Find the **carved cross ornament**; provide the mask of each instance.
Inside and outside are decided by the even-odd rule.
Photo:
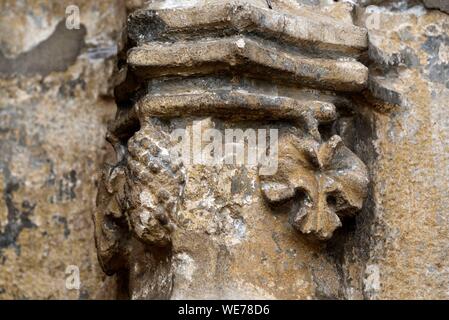
[[[300,232],[326,241],[342,223],[341,217],[356,214],[362,207],[367,192],[368,178],[367,168],[335,132],[329,135],[322,134],[322,126],[331,127],[339,117],[339,106],[353,94],[365,89],[369,70],[356,60],[367,48],[367,35],[365,30],[352,24],[340,22],[298,6],[292,1],[271,1],[270,8],[265,0],[242,1],[220,0],[187,2],[172,6],[173,1],[155,1],[130,15],[128,22],[128,48],[121,72],[123,80],[115,91],[118,108],[116,119],[109,129],[108,138],[117,153],[116,163],[105,168],[98,195],[98,210],[95,215],[97,249],[104,269],[112,274],[125,254],[130,233],[144,243],[158,247],[169,246],[176,223],[174,216],[182,203],[186,184],[185,164],[170,157],[173,142],[169,134],[174,128],[169,120],[187,118],[215,118],[227,121],[248,121],[279,124],[284,129],[279,132],[277,172],[269,175],[259,174],[258,189],[266,205],[273,211],[283,208],[288,209],[291,225]]]
[[[334,230],[341,226],[340,217],[353,214],[361,209],[368,182],[366,168],[362,161],[345,146],[339,136],[335,135],[325,142],[319,142],[309,137],[305,138],[292,135],[285,138],[280,144],[280,161],[278,174],[270,176],[261,176],[261,187],[266,200],[273,206],[283,205],[288,202],[291,207],[291,215],[290,220],[292,225],[301,232],[307,234],[311,233],[323,240],[330,238]]]

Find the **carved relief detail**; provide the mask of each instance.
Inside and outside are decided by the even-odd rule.
[[[103,269],[112,273],[123,267],[122,257],[128,255],[128,241],[130,237],[135,237],[140,241],[151,246],[161,247],[168,246],[171,241],[170,234],[174,227],[173,218],[182,199],[185,180],[184,170],[181,162],[173,162],[168,152],[171,140],[158,120],[153,118],[145,122],[142,128],[133,135],[127,142],[127,148],[120,143],[117,138],[109,136],[120,158],[115,166],[107,165],[102,174],[97,200],[98,209],[94,216],[96,231],[95,235],[98,253]]]
[[[277,175],[261,176],[261,189],[266,200],[274,207],[287,206],[290,212],[290,222],[298,230],[306,234],[312,234],[323,240],[330,239],[335,229],[341,226],[340,218],[351,215],[361,209],[367,190],[368,180],[367,169],[361,160],[344,145],[340,137],[335,135],[325,142],[321,143],[309,137],[299,137],[293,134],[288,134],[279,141],[279,163]]]
[[[170,246],[172,233],[176,226],[176,213],[183,200],[183,192],[186,179],[182,163],[173,161],[170,156],[171,144],[168,127],[164,127],[164,120],[180,117],[212,117],[234,121],[277,121],[290,131],[281,135],[279,143],[279,165],[277,173],[272,176],[260,175],[261,192],[269,205],[275,210],[285,208],[289,209],[291,223],[300,232],[313,235],[324,240],[331,237],[335,229],[342,225],[341,219],[361,209],[367,192],[368,178],[366,167],[358,157],[344,145],[341,138],[335,135],[323,142],[319,129],[320,124],[331,123],[338,118],[338,107],[347,105],[351,95],[366,88],[369,70],[357,60],[367,47],[366,30],[350,24],[339,23],[292,4],[297,9],[285,12],[274,0],[273,10],[263,6],[264,1],[205,1],[199,6],[165,7],[156,3],[135,12],[128,19],[128,43],[127,59],[122,70],[123,82],[117,86],[115,92],[118,108],[116,119],[109,128],[109,139],[116,151],[118,160],[115,165],[107,165],[100,183],[98,197],[98,209],[94,216],[98,254],[104,270],[110,274],[125,266],[125,261],[130,253],[130,238],[135,239],[152,249]]]

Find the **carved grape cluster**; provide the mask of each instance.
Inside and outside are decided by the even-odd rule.
[[[185,179],[183,164],[177,160],[172,160],[169,153],[171,140],[165,129],[156,119],[150,119],[128,141],[126,147],[114,137],[109,136],[119,158],[118,162],[114,165],[106,165],[102,173],[97,198],[97,210],[94,215],[95,231],[95,238],[99,260],[106,273],[112,274],[124,266],[128,248],[127,242],[131,237],[135,237],[146,244],[160,247],[169,245],[171,241],[171,233],[175,227],[176,215],[183,194]]]
[[[170,243],[170,234],[174,227],[174,217],[177,211],[183,190],[185,179],[182,162],[170,159],[170,137],[159,125],[149,121],[128,141],[127,168],[129,172],[126,185],[126,209],[132,229],[139,239],[151,245],[164,246]]]

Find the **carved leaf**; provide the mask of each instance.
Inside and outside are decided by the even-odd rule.
[[[273,206],[278,206],[289,201],[291,202],[291,212],[290,221],[295,228],[305,234],[313,234],[320,239],[325,240],[331,237],[335,229],[341,226],[340,217],[353,214],[362,207],[364,198],[367,192],[368,178],[366,167],[360,159],[345,146],[339,136],[334,136],[323,144],[307,137],[298,137],[290,133],[279,140],[279,164],[277,174],[270,176],[260,176],[262,192],[266,200]]]

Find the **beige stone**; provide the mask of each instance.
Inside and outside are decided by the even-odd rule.
[[[108,274],[127,274],[128,286],[123,294],[135,299],[168,298],[222,298],[308,299],[341,296],[337,265],[325,251],[326,245],[318,241],[329,239],[341,224],[340,217],[352,215],[362,208],[368,182],[366,167],[345,145],[339,136],[328,137],[321,127],[337,121],[337,109],[350,101],[337,94],[343,92],[359,92],[367,86],[369,70],[354,58],[366,48],[366,33],[364,29],[319,15],[313,20],[307,10],[289,2],[295,10],[288,12],[274,8],[288,2],[273,2],[273,9],[266,9],[266,1],[242,2],[237,1],[180,3],[158,1],[131,14],[127,33],[138,43],[127,51],[127,75],[119,86],[121,102],[115,122],[109,128],[109,138],[117,154],[117,163],[106,166],[99,191],[98,211],[95,215],[96,241],[101,264]],[[200,149],[182,158],[172,157],[179,151],[170,134],[182,128],[190,136],[216,129],[237,129],[248,135],[246,148],[252,151],[250,128],[279,131],[279,148],[270,143],[270,152],[279,151],[279,162],[274,173],[264,173],[261,167],[240,165],[234,162],[209,164],[194,162],[207,143],[199,139]],[[212,150],[226,149],[228,143],[219,140]]]
[[[97,297],[112,298],[115,284],[103,274],[96,258],[91,213],[95,205],[97,174],[107,149],[104,140],[107,122],[113,117],[115,105],[111,95],[115,58],[120,39],[119,33],[126,18],[124,7],[119,2],[101,1],[28,1],[24,3],[13,1],[1,1],[0,9],[0,199],[0,299],[92,299]],[[75,4],[80,8],[81,25],[79,30],[67,30],[64,23],[65,7]],[[80,274],[80,290],[66,288],[66,281],[70,274],[70,266],[78,266]]]

